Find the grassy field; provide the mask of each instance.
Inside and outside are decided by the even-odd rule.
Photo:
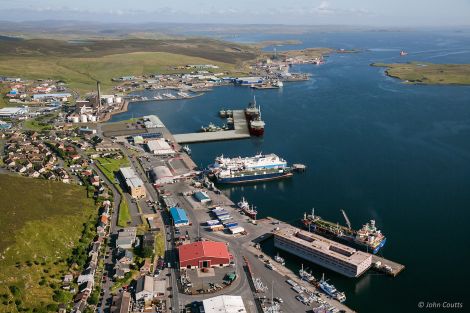
[[[19,310],[36,308],[36,312],[43,312],[49,304],[48,310],[53,310],[56,302],[66,299],[70,299],[71,295],[60,291],[60,282],[62,277],[68,269],[67,260],[70,256],[74,247],[78,244],[83,228],[83,224],[92,219],[96,219],[97,213],[93,200],[86,198],[86,192],[84,188],[56,182],[5,175],[0,176],[0,191],[2,198],[0,205],[0,255],[0,312],[19,312]],[[27,189],[27,196],[23,193]]]
[[[96,164],[111,182],[113,182],[116,187],[121,194],[121,203],[119,204],[118,225],[119,226],[123,227],[127,226],[127,222],[131,220],[127,199],[123,194],[123,192],[119,184],[115,182],[115,175],[121,167],[129,166],[129,162],[126,158],[121,159],[103,158],[98,158]]]
[[[465,85],[470,84],[470,64],[438,64],[413,62],[411,63],[397,63],[393,64],[375,63],[371,64],[372,66],[381,67],[386,67],[385,73],[389,76],[403,80],[407,83],[424,84],[458,84]]]
[[[46,39],[38,39],[0,42],[0,74],[7,75],[19,76],[31,79],[44,79],[48,78],[68,82],[71,88],[81,92],[92,91],[96,84],[95,80],[101,80],[103,91],[110,91],[113,84],[110,78],[122,76],[158,73],[170,73],[174,71],[171,67],[189,64],[216,64],[221,68],[216,71],[236,72],[243,67],[244,62],[256,58],[258,50],[254,47],[214,40],[193,38],[195,39],[173,39],[161,40],[139,39],[111,40],[97,40],[85,41],[80,44],[74,44],[67,41]]]

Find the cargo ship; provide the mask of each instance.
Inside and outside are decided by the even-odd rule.
[[[250,207],[249,203],[246,201],[244,197],[243,197],[241,201],[237,204],[240,210],[241,210],[248,216],[253,219],[256,219],[256,216],[258,212],[254,208],[253,206]]]
[[[306,212],[301,221],[304,227],[309,230],[318,234],[339,242],[370,253],[376,254],[386,243],[386,237],[375,227],[375,220],[371,220],[360,229],[356,230],[352,229],[348,218],[345,212],[342,209],[342,212],[348,225],[347,227],[328,221],[324,220],[319,216],[314,215],[314,211],[312,208],[312,213],[308,216]]]
[[[243,170],[262,169],[283,168],[287,168],[287,162],[275,154],[264,154],[259,153],[252,157],[243,157],[227,158],[222,155],[216,158],[213,164],[209,165],[209,169],[213,172],[217,172],[223,170]]]
[[[236,170],[223,170],[214,174],[215,179],[217,183],[222,184],[238,184],[255,182],[273,180],[287,178],[291,177],[293,174],[290,168],[266,168],[262,169]]]

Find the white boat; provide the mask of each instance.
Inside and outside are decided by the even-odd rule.
[[[164,93],[163,96],[167,98],[172,99],[176,98],[177,97],[170,93]]]
[[[324,278],[324,273],[321,280],[319,283],[319,287],[328,295],[336,299],[340,302],[344,302],[346,299],[344,292],[340,292],[336,289],[334,285],[328,283]]]
[[[278,253],[274,258],[274,260],[282,265],[285,265],[285,261],[284,258],[280,257]]]
[[[227,158],[222,155],[216,158],[214,164],[208,166],[214,171],[225,169],[226,170],[251,169],[267,169],[278,168],[282,169],[287,167],[287,162],[275,154],[258,154],[253,157],[245,157]]]
[[[300,276],[302,280],[304,280],[308,282],[313,282],[315,279],[313,275],[305,270],[304,271],[303,264],[302,263],[302,267],[299,271],[299,276]]]
[[[158,94],[155,96],[154,97],[155,100],[160,100],[164,98],[159,94]]]

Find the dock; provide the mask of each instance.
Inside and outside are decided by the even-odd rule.
[[[173,136],[176,142],[180,144],[205,142],[216,141],[228,140],[243,139],[250,138],[250,135],[247,121],[243,110],[233,110],[234,130],[229,130],[213,132],[203,132],[180,134],[174,134]]]
[[[379,267],[372,267],[376,270],[386,273],[386,274],[394,277],[398,275],[399,273],[405,269],[405,266],[401,264],[392,261],[376,255],[372,255],[372,263],[376,265],[376,262],[380,262],[382,266],[378,268]],[[387,270],[387,266],[390,269],[392,270]]]

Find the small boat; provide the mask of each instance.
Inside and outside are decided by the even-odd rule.
[[[406,52],[403,50],[401,51],[400,52],[400,56],[404,56],[408,55],[408,52]]]
[[[243,197],[241,201],[237,204],[240,210],[248,216],[253,219],[256,219],[257,212],[252,205],[251,208],[249,204],[244,197]]]
[[[159,94],[158,94],[155,96],[154,97],[155,100],[160,100],[164,98]]]
[[[191,155],[191,150],[189,146],[188,145],[184,145],[182,148],[182,150],[188,154],[189,155]]]
[[[315,279],[313,275],[305,270],[304,271],[303,264],[302,263],[302,267],[299,271],[299,276],[300,276],[302,280],[304,280],[308,282],[313,282]]]
[[[285,265],[285,261],[284,258],[280,257],[279,254],[279,252],[274,258],[274,260],[282,265]]]
[[[174,99],[177,97],[173,95],[174,94],[168,93],[164,93],[163,96],[170,99]]]
[[[227,113],[226,110],[223,109],[219,111],[219,113],[220,117],[224,118],[227,117]]]
[[[321,280],[319,283],[319,287],[328,295],[336,299],[340,302],[344,302],[346,299],[344,292],[340,292],[336,289],[334,285],[327,283],[327,282],[324,278],[324,273]]]

